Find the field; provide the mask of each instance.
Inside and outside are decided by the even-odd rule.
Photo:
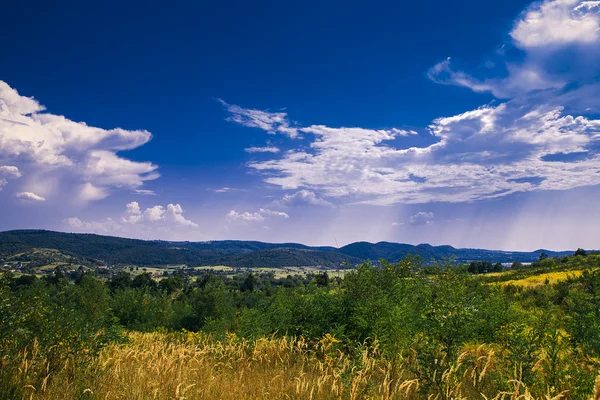
[[[330,278],[339,277],[343,277],[351,269],[330,269],[311,267],[282,267],[280,268],[255,268],[251,269],[251,272],[256,273],[273,273],[277,279],[284,278],[289,275],[294,276],[322,273],[326,271]]]
[[[547,284],[554,284],[558,282],[579,277],[582,274],[583,270],[573,270],[569,271],[563,271],[544,273],[537,275],[532,275],[528,277],[520,279],[504,281],[498,284],[505,286],[510,285],[526,287],[530,287],[542,285]]]
[[[280,279],[285,278],[289,275],[294,276],[305,276],[311,274],[316,274],[326,272],[330,278],[338,277],[343,278],[345,274],[353,269],[330,269],[307,266],[303,267],[258,268],[236,268],[220,265],[222,266],[206,266],[194,267],[193,269],[197,271],[212,272],[223,274],[227,276],[231,276],[250,273],[256,274],[267,273],[272,273],[276,279]],[[161,267],[146,267],[144,272],[143,268],[134,269],[131,274],[138,275],[145,272],[161,275],[166,271],[172,273],[184,266],[163,266]]]
[[[252,341],[241,339],[232,333],[219,342],[201,333],[184,332],[176,334],[154,333],[128,333],[128,344],[107,346],[94,362],[79,370],[68,363],[56,373],[47,375],[41,387],[30,384],[28,373],[34,374],[34,366],[24,360],[19,378],[24,385],[24,398],[57,399],[274,399],[397,399],[416,400],[424,397],[419,390],[424,383],[413,371],[411,359],[384,360],[380,356],[377,346],[364,347],[356,360],[337,348],[339,341],[328,334],[314,346],[302,338],[263,338]],[[479,398],[535,400],[526,386],[518,380],[498,382],[499,348],[482,345],[465,347],[458,357],[439,373],[438,389],[443,396],[433,396],[428,398],[465,400]],[[560,394],[546,399],[569,398],[567,390]],[[597,379],[595,399],[600,395],[600,385]],[[491,397],[484,397],[482,391],[496,393]]]

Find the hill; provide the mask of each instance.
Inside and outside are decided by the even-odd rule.
[[[545,253],[550,257],[559,257],[573,254],[573,251],[553,251],[541,249],[531,252],[517,252],[493,250],[460,248],[456,248],[447,245],[441,246],[434,246],[427,244],[420,244],[416,246],[407,244],[387,242],[370,243],[368,242],[356,242],[340,248],[340,252],[349,256],[365,260],[365,259],[372,260],[385,259],[391,261],[397,261],[405,257],[410,254],[414,255],[418,255],[427,260],[453,257],[458,261],[470,261],[485,260],[493,262],[511,262],[515,261],[526,262],[531,262],[536,261],[541,253]]]
[[[0,258],[7,259],[19,254],[31,251],[38,248],[53,249],[86,259],[92,263],[151,265],[186,264],[191,266],[214,265],[226,265],[234,267],[268,267],[330,265],[340,264],[345,260],[355,263],[361,261],[353,257],[341,254],[337,249],[330,247],[312,247],[291,243],[276,244],[251,241],[174,242],[162,241],[148,241],[90,234],[67,233],[39,230],[19,230],[15,231],[0,232]]]
[[[454,257],[458,261],[488,260],[494,262],[529,262],[537,260],[540,253],[545,252],[550,257],[568,255],[573,251],[556,252],[545,250],[538,250],[531,252],[513,252],[477,249],[457,249],[451,246],[432,246],[428,244],[413,245],[388,242],[371,243],[367,242],[357,242],[339,248],[329,247],[313,247],[295,243],[268,243],[256,241],[238,241],[234,240],[195,242],[149,241],[91,234],[66,233],[41,230],[15,230],[0,233],[0,258],[6,259],[15,255],[37,249],[52,249],[93,263],[151,265],[186,264],[191,266],[214,265],[226,265],[234,267],[253,267],[313,266],[317,265],[332,266],[340,266],[344,261],[353,264],[366,260],[385,259],[391,261],[397,261],[410,254],[418,255],[427,260]]]

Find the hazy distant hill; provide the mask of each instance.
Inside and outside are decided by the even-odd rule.
[[[333,247],[312,247],[294,243],[282,243],[278,244],[253,241],[229,241],[188,242],[148,241],[90,234],[77,234],[38,230],[16,230],[0,232],[0,258],[16,254],[36,248],[54,249],[84,258],[98,260],[111,264],[133,264],[154,265],[163,264],[214,265],[227,265],[235,267],[271,267],[325,265],[339,265],[345,261],[354,264],[364,260],[373,260],[386,259],[390,261],[397,261],[409,254],[418,255],[428,260],[454,256],[458,261],[487,260],[494,262],[511,262],[516,260],[524,262],[536,260],[542,251],[551,257],[572,254],[573,251],[557,252],[538,250],[531,252],[512,252],[476,249],[457,249],[450,246],[432,246],[428,244],[413,245],[387,242],[372,243],[364,242],[356,242],[337,249]]]
[[[418,255],[427,260],[453,257],[459,261],[463,261],[486,260],[494,262],[510,262],[514,261],[529,262],[537,260],[542,251],[550,257],[569,255],[573,255],[573,251],[564,251],[558,252],[542,249],[531,252],[517,252],[477,249],[458,249],[448,245],[440,246],[433,246],[426,244],[413,245],[387,242],[370,243],[368,242],[355,242],[339,249],[341,253],[361,259],[371,259],[369,260],[383,259],[394,261],[400,260],[409,254]]]

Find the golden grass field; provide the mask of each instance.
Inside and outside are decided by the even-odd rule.
[[[423,383],[406,371],[409,360],[385,361],[379,356],[377,346],[366,347],[358,358],[351,358],[336,349],[337,340],[328,335],[316,344],[309,345],[303,338],[262,338],[251,342],[232,335],[221,341],[216,341],[205,335],[197,333],[128,333],[129,343],[122,345],[112,345],[104,349],[98,358],[91,359],[84,369],[67,363],[59,372],[46,374],[42,369],[42,384],[35,387],[28,382],[41,372],[35,368],[35,349],[25,356],[17,377],[25,389],[23,398],[36,399],[243,399],[420,399],[425,398],[419,390]],[[509,391],[496,391],[494,395],[485,397],[480,391],[490,392],[490,383],[494,388],[493,374],[500,356],[493,345],[465,346],[462,354],[439,375],[437,390],[428,399],[497,399],[534,400],[527,388],[516,379],[508,381]],[[552,399],[564,398],[560,393],[537,398]],[[600,398],[600,381],[597,379],[595,400]]]

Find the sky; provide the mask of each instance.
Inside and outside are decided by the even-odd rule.
[[[0,229],[46,229],[151,239],[200,241],[234,239],[340,246],[356,241],[386,241],[512,250],[600,248],[600,1],[561,0],[484,2],[467,0],[455,2],[433,0],[428,2],[357,1],[103,2],[10,2],[2,6],[4,39],[0,48]]]

